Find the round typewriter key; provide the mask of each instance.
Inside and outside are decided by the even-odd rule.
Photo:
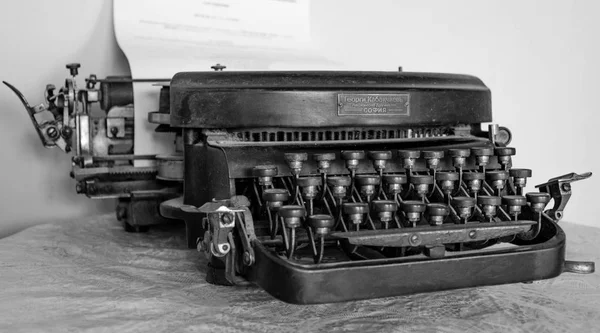
[[[409,159],[407,158],[415,159],[419,158],[421,156],[421,152],[420,151],[412,150],[398,150],[398,156],[404,159]]]
[[[254,167],[252,172],[255,177],[258,177],[259,185],[268,186],[272,185],[273,178],[277,175],[278,171],[277,167],[273,165],[259,165]]]
[[[453,163],[454,167],[459,168],[461,168],[465,166],[466,162],[466,158],[470,156],[471,152],[469,149],[463,149],[452,149],[448,150],[448,155],[453,158]]]
[[[384,182],[388,184],[406,184],[407,182],[407,176],[403,174],[384,174],[383,177]]]
[[[291,171],[292,174],[295,175],[299,174],[303,166],[303,164],[308,158],[308,154],[306,153],[285,153],[284,156],[286,162]]]
[[[486,178],[491,182],[490,186],[496,190],[496,194],[499,195],[502,190],[505,186],[506,181],[509,177],[509,176],[508,172],[501,170],[497,170],[493,171],[490,171],[486,172]]]
[[[398,205],[395,201],[389,200],[374,200],[372,203],[375,212],[394,212],[398,209]]]
[[[322,260],[325,246],[325,236],[331,232],[331,228],[335,226],[335,220],[331,215],[319,214],[314,215],[310,215],[307,220],[307,223],[310,228],[312,228],[319,241],[319,246],[316,242],[312,244],[316,247],[317,251],[314,257],[314,263],[319,264]]]
[[[413,169],[416,161],[421,155],[421,151],[409,150],[398,150],[398,153],[399,157],[403,159],[403,165],[405,169]]]
[[[551,197],[549,193],[539,192],[531,192],[526,194],[526,197],[529,202],[534,203],[546,203],[546,204],[550,201]]]
[[[314,160],[319,161],[330,161],[335,160],[336,155],[334,154],[336,153],[316,153],[318,154],[314,154]]]
[[[359,161],[366,158],[365,157],[366,155],[364,151],[360,150],[362,151],[342,151],[341,154],[342,159],[346,161],[346,167],[350,170],[356,170],[358,167]]]
[[[491,181],[503,180],[503,181],[508,179],[510,177],[509,176],[508,172],[501,170],[495,170],[493,171],[489,171],[485,174],[487,179],[488,178]]]
[[[429,191],[429,185],[431,185],[434,183],[433,178],[432,176],[426,175],[411,175],[409,179],[410,183],[414,186],[416,193],[422,198],[426,197],[425,196]]]
[[[422,213],[424,212],[426,208],[426,204],[420,201],[404,201],[401,206],[402,210],[406,213]]]
[[[410,178],[410,183],[414,185],[432,185],[433,183],[433,177],[429,175],[411,175]]]
[[[342,159],[347,160],[360,160],[364,159],[366,155],[364,151],[360,150],[355,150],[357,151],[352,150],[354,151],[342,151],[341,153]]]
[[[528,169],[518,169],[514,168],[509,171],[511,177],[513,177],[513,183],[517,190],[517,194],[522,194],[522,189],[526,186],[527,182],[527,178],[532,176],[532,170]]]
[[[396,201],[386,200],[374,200],[372,203],[374,211],[378,213],[378,216],[381,222],[383,222],[386,230],[389,222],[393,220],[393,213],[397,211],[398,205]]]
[[[485,178],[485,174],[484,173],[474,172],[466,172],[461,175],[463,179],[466,183],[470,193],[473,194],[477,194],[481,190],[482,182]]]
[[[287,205],[281,207],[278,212],[279,215],[283,221],[285,227],[282,231],[284,237],[288,258],[292,258],[297,245],[296,237],[296,233],[295,228],[302,226],[302,219],[307,215],[305,207],[296,205]],[[276,229],[271,233],[274,234],[277,232]],[[285,229],[289,229],[289,239],[288,236],[288,231]]]
[[[494,149],[494,151],[496,156],[512,156],[516,155],[516,149],[512,147],[498,147]]]
[[[471,208],[475,206],[475,199],[471,197],[459,196],[452,198],[452,206],[459,208]]]
[[[333,177],[329,177],[327,180],[327,183],[331,186],[348,186],[351,184],[351,180],[350,177],[342,176],[337,176]]]
[[[464,172],[462,178],[463,176],[463,180],[468,181],[477,180],[481,180],[485,179],[485,175],[484,173],[474,172]]]
[[[421,219],[421,215],[426,209],[426,204],[420,201],[406,201],[401,204],[401,208],[405,215],[408,220],[415,228],[417,224]]]
[[[444,156],[444,152],[442,151],[423,151],[423,156],[426,160],[429,169],[436,170],[439,166],[440,161]]]
[[[285,224],[288,228],[295,228],[301,226],[301,218],[306,217],[306,210],[303,206],[293,205],[285,205],[280,208],[278,212],[283,219]]]
[[[455,157],[469,157],[471,153],[470,149],[466,148],[462,148],[458,149],[449,149],[448,152],[449,156],[454,158]]]
[[[380,177],[376,175],[357,175],[355,179],[356,183],[360,186],[367,185],[378,185],[380,181]]]
[[[476,163],[477,165],[485,167],[489,162],[489,160],[490,156],[494,155],[494,149],[492,148],[487,148],[483,147],[485,148],[472,148],[472,153],[476,158]]]
[[[494,155],[494,149],[492,148],[485,147],[482,147],[478,148],[472,148],[471,150],[471,154],[475,156],[490,156]]]
[[[424,158],[427,159],[433,159],[435,158],[440,159],[444,157],[444,152],[442,151],[423,151],[422,153]]]
[[[470,197],[459,196],[453,198],[451,203],[453,207],[455,207],[458,215],[461,219],[463,223],[466,223],[469,218],[471,217],[473,209],[475,205],[475,199]]]
[[[406,175],[400,174],[385,174],[387,175],[383,175],[383,180],[387,187],[386,189],[386,193],[393,195],[392,196],[401,192],[402,192],[402,184],[406,184],[407,183],[407,179]]]
[[[271,209],[277,209],[283,206],[283,202],[289,200],[289,193],[284,189],[265,189],[262,195],[263,201],[267,202],[267,206]]]
[[[343,211],[344,213],[349,215],[360,214],[365,214],[369,212],[369,207],[367,203],[359,202],[355,203],[345,203],[342,205]]]
[[[459,175],[457,172],[447,171],[442,171],[437,173],[437,180],[442,181],[455,181],[459,180]]]
[[[502,201],[505,206],[506,204],[507,210],[508,208],[508,213],[513,215],[516,222],[519,213],[521,212],[522,206],[526,205],[527,201],[525,197],[520,195],[507,195],[502,197]]]
[[[510,168],[511,160],[511,156],[514,156],[516,153],[516,149],[511,147],[496,147],[494,151],[496,156],[498,157],[498,162],[506,169]]]
[[[502,200],[505,205],[510,206],[522,206],[526,205],[527,202],[525,197],[518,195],[507,195],[502,197]]]
[[[272,177],[276,176],[278,171],[276,166],[272,165],[258,165],[253,168],[253,174],[258,177]]]
[[[321,186],[322,184],[322,179],[319,177],[300,177],[302,178],[298,178],[297,183],[298,181],[298,186],[304,187],[307,186]]]
[[[392,159],[392,155],[391,151],[370,151],[368,154],[369,158],[374,161],[373,162],[374,168],[378,171],[385,169],[388,160]]]
[[[427,205],[426,209],[430,225],[442,225],[445,219],[449,213],[449,209],[447,205],[436,203],[431,203]]]
[[[281,217],[286,218],[291,218],[295,217],[299,218],[307,216],[306,215],[306,211],[305,207],[297,205],[285,205],[280,208],[279,213]]]
[[[331,177],[327,179],[327,183],[331,186],[331,191],[334,197],[338,198],[342,198],[346,196],[347,190],[347,189],[351,184],[351,179],[350,177],[342,176],[337,176],[335,177]]]
[[[392,159],[392,155],[391,151],[369,151],[368,155],[371,160],[388,160]]]
[[[527,178],[532,176],[532,170],[528,169],[522,169],[514,168],[510,170],[509,173],[511,177],[520,178]]]
[[[496,196],[478,196],[477,203],[482,207],[482,211],[485,217],[491,222],[496,215],[497,208],[501,203],[501,198]]]
[[[526,194],[526,198],[529,203],[531,208],[534,212],[539,213],[543,212],[543,211],[550,200],[551,198],[550,194],[541,192],[531,192]]]
[[[477,201],[479,205],[490,205],[497,206],[501,204],[501,198],[496,196],[478,196]]]
[[[343,203],[342,208],[344,214],[348,215],[349,220],[356,226],[360,225],[364,219],[364,214],[368,214],[369,210],[369,207],[367,203],[358,202],[356,203]]]
[[[375,186],[380,185],[380,177],[376,175],[357,175],[355,178],[356,183],[360,186],[360,191],[363,196],[370,198],[375,192]]]
[[[303,199],[313,199],[317,197],[318,193],[318,189],[317,187],[322,185],[322,179],[319,177],[302,177],[297,179],[297,185],[301,188],[302,194]]]
[[[328,170],[331,166],[331,161],[335,160],[335,153],[317,153],[319,154],[314,154],[313,158],[318,162],[318,168],[319,172],[324,173],[328,171]]]
[[[331,215],[321,214],[317,214],[315,215],[310,215],[307,220],[309,226],[314,229],[315,234],[320,235],[326,235],[330,233],[331,229],[334,225],[335,222],[333,217]]]
[[[459,180],[459,174],[456,172],[450,172],[442,171],[444,172],[440,172],[436,173],[436,179],[442,191],[443,192],[447,194],[451,193],[454,190],[455,186],[455,182]]]

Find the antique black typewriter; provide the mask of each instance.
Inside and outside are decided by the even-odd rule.
[[[134,156],[131,138],[133,116],[126,105],[133,103],[131,78],[88,79],[86,89],[78,90],[72,77],[56,95],[52,86],[47,88],[48,106],[31,107],[18,91],[45,146],[77,147],[72,170],[80,191],[91,197],[118,197],[117,215],[130,231],[144,231],[148,225],[171,219],[185,221],[188,246],[202,252],[208,260],[208,282],[224,285],[256,284],[281,301],[293,303],[324,303],[480,286],[531,281],[555,277],[563,272],[593,273],[594,263],[565,261],[565,235],[558,225],[571,194],[571,183],[592,175],[571,173],[550,179],[532,192],[525,189],[532,170],[512,167],[516,149],[509,146],[512,136],[508,128],[483,124],[492,122],[490,90],[476,77],[450,74],[394,72],[227,72],[218,64],[213,72],[180,73],[161,85],[160,110],[149,113],[148,120],[159,125],[156,130],[176,133],[173,155]],[[89,114],[90,103],[100,101],[107,115],[92,119]],[[137,158],[155,162],[153,166],[141,168],[133,165]],[[35,114],[50,111],[50,120],[40,121]],[[74,77],[78,66],[69,65]]]

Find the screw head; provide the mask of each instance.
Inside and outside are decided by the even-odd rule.
[[[54,127],[49,127],[46,131],[46,133],[50,138],[55,139],[57,138],[59,134],[57,129]]]
[[[475,230],[471,230],[468,235],[469,235],[470,238],[473,239],[476,237],[476,232]]]
[[[410,244],[414,246],[418,246],[421,242],[421,241],[418,235],[416,234],[414,234],[410,236],[409,240]]]
[[[561,185],[561,189],[566,192],[570,191],[571,189],[571,185],[568,183],[564,183]]]

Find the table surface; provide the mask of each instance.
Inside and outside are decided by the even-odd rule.
[[[112,215],[101,215],[82,220],[36,226],[0,240],[0,331],[61,331],[119,332],[140,331],[290,332],[341,331],[379,332],[600,332],[600,273],[588,275],[564,274],[556,278],[532,283],[496,286],[324,305],[291,305],[278,301],[257,287],[227,287],[210,285],[205,282],[206,261],[201,254],[185,247],[185,232],[181,225],[161,226],[142,234],[126,233]],[[593,260],[600,263],[600,229],[566,223],[560,223],[567,235],[567,258],[571,260]]]

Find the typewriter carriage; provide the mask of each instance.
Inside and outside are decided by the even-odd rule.
[[[588,178],[592,173],[563,175],[538,186],[540,192],[525,194],[523,190],[532,170],[511,168],[516,149],[508,147],[512,136],[507,128],[490,125],[485,132],[480,125],[491,121],[490,91],[477,77],[428,73],[340,72],[228,72],[180,73],[162,87],[159,111],[150,113],[147,120],[158,125],[157,131],[176,132],[175,154],[163,156],[133,156],[132,79],[88,77],[86,89],[76,89],[77,64],[69,64],[72,77],[56,96],[51,85],[46,90],[47,105],[31,107],[17,89],[7,84],[22,101],[44,145],[70,151],[71,139],[76,148],[72,175],[77,181],[77,191],[93,198],[118,197],[117,216],[129,231],[144,231],[148,225],[173,219],[185,221],[188,246],[205,254],[209,260],[208,281],[232,286],[254,282],[276,297],[290,303],[321,303],[542,279],[556,276],[564,271],[593,272],[593,263],[572,264],[564,261],[565,236],[557,224],[571,194],[570,182]],[[90,105],[98,101],[107,115],[96,120],[89,115]],[[153,166],[141,168],[132,165],[136,158],[155,162]],[[41,122],[35,115],[46,110],[55,118]],[[487,249],[496,243],[511,243],[511,248]],[[544,210],[551,199],[554,207]]]

